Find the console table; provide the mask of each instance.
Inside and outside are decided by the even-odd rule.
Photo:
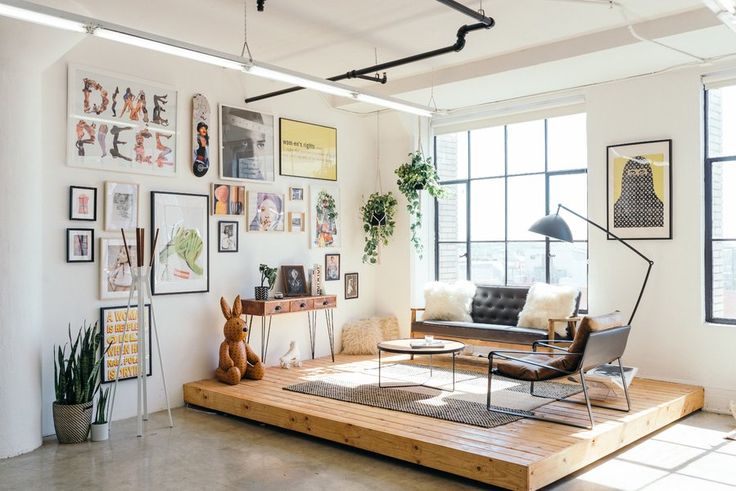
[[[314,296],[285,297],[281,299],[270,299],[266,300],[246,299],[241,300],[243,312],[248,318],[248,326],[247,341],[250,342],[253,320],[253,316],[261,317],[261,359],[265,362],[270,337],[272,317],[278,315],[300,312],[307,312],[311,352],[313,360],[315,356],[315,346],[317,322],[317,315],[319,311],[324,311],[332,360],[334,363],[334,310],[337,304],[337,295],[321,295]]]

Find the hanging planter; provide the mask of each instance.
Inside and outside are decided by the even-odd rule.
[[[394,232],[395,222],[394,218],[397,202],[391,192],[381,194],[376,192],[370,195],[368,199],[360,209],[363,222],[364,237],[365,243],[362,261],[365,263],[375,264],[378,259],[378,249],[380,244],[387,245]]]
[[[423,248],[419,233],[422,218],[421,207],[420,191],[425,190],[434,198],[442,198],[445,194],[445,190],[441,187],[436,169],[430,157],[425,158],[420,150],[408,155],[412,159],[402,165],[394,171],[399,178],[397,182],[400,191],[407,199],[407,209],[410,215],[411,241],[421,259],[423,252]]]

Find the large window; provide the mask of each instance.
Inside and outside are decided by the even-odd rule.
[[[706,90],[705,119],[706,136],[705,171],[705,201],[706,223],[705,228],[706,294],[706,321],[736,324],[736,195],[733,191],[736,187],[736,85]]]
[[[585,216],[587,212],[587,150],[585,113],[441,135],[435,137],[435,158],[441,182],[449,193],[436,204],[436,278],[443,281],[469,279],[479,284],[524,285],[540,282],[573,285],[583,292],[581,307],[587,306],[587,228],[585,222],[568,214],[564,215],[573,233],[574,243],[554,241],[528,231],[532,223],[556,208],[561,203]]]

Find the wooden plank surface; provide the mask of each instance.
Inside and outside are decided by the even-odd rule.
[[[627,413],[595,408],[596,429],[589,431],[546,422],[525,419],[489,429],[283,390],[285,386],[343,370],[356,363],[374,363],[373,356],[336,355],[336,363],[331,363],[329,357],[305,361],[302,368],[286,370],[270,366],[263,381],[244,381],[232,387],[210,379],[184,384],[184,402],[303,433],[510,489],[537,489],[555,481],[641,438],[703,406],[703,388],[641,379],[635,380],[631,388],[632,411]],[[574,404],[552,403],[538,410],[559,417],[575,419],[585,418],[585,408]],[[484,376],[484,367],[479,365],[479,375]],[[407,357],[397,356],[388,359],[402,360]]]

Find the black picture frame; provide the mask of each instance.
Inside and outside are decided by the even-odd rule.
[[[287,118],[279,118],[279,134],[277,142],[278,142],[279,164],[279,175],[283,176],[334,182],[338,182],[338,147],[337,128],[325,125]],[[282,142],[283,122],[288,122],[312,126],[334,131],[335,164],[335,178],[333,179],[316,177],[297,173],[291,174],[285,173],[283,167]]]
[[[95,240],[94,235],[94,229],[88,228],[66,228],[66,263],[81,263],[94,262],[94,244]],[[72,236],[74,232],[80,232],[89,233],[89,259],[73,259],[71,255],[72,251],[70,244]]]
[[[340,281],[341,259],[340,254],[336,253],[331,253],[329,254],[325,254],[325,271],[324,275],[325,281]],[[330,275],[329,262],[329,258],[336,257],[337,259],[337,271],[336,275]]]
[[[669,240],[673,238],[673,222],[672,217],[673,187],[672,183],[673,179],[672,138],[646,141],[625,143],[606,146],[606,227],[609,232],[607,240],[617,240],[609,234],[614,234],[623,240]],[[647,232],[641,232],[641,230],[651,230],[656,227],[636,227],[624,228],[615,226],[615,220],[612,224],[612,218],[615,214],[615,203],[613,203],[612,188],[613,184],[612,174],[615,170],[611,164],[615,160],[614,149],[625,147],[641,147],[635,151],[627,151],[630,155],[635,156],[644,155],[648,152],[657,151],[656,146],[660,146],[666,160],[666,170],[662,177],[667,181],[663,185],[668,203],[662,203],[663,217],[663,223],[661,235],[655,236],[646,236]],[[656,233],[655,230],[649,233]],[[647,150],[647,146],[652,147]]]
[[[284,288],[284,296],[288,297],[303,296],[308,295],[308,291],[305,272],[303,265],[283,265],[280,267],[282,280]],[[288,281],[294,270],[297,274],[296,281]]]
[[[344,297],[346,300],[351,299],[355,299],[359,298],[359,275],[356,271],[352,273],[346,273],[344,276],[345,281],[344,288]],[[354,293],[348,291],[348,286],[350,282],[354,277],[355,284]]]
[[[93,222],[97,220],[97,187],[75,186],[69,186],[69,212],[68,219],[72,221],[91,221]],[[92,191],[93,197],[90,204],[93,208],[92,218],[74,218],[74,208],[73,203],[74,199],[74,190],[88,190]]]
[[[115,381],[114,375],[108,379],[108,374],[106,363],[106,357],[103,355],[108,344],[107,335],[105,331],[106,323],[106,312],[112,310],[128,309],[126,304],[121,306],[105,307],[100,307],[100,318],[99,327],[102,338],[102,342],[100,348],[100,355],[103,361],[100,371],[100,375],[101,383],[111,383]],[[148,353],[148,362],[147,376],[152,376],[152,344],[151,303],[145,304],[148,320],[148,325],[146,342]],[[138,376],[128,376],[117,379],[120,381],[132,379],[136,379]],[[137,305],[131,305],[130,309],[137,312]],[[111,370],[115,371],[118,365],[114,365]],[[109,358],[118,358],[113,353]]]
[[[223,253],[235,253],[239,251],[239,221],[218,221],[218,252]],[[227,249],[223,248],[223,225],[234,225],[234,249]]]
[[[204,224],[206,243],[204,248],[206,269],[206,273],[205,288],[195,290],[163,291],[157,291],[156,284],[156,276],[157,266],[159,262],[157,257],[152,263],[150,278],[152,295],[166,295],[200,293],[205,293],[210,291],[210,256],[209,252],[210,240],[210,216],[209,212],[210,200],[210,196],[206,194],[186,193],[158,191],[150,191],[151,220],[151,225],[152,233],[149,234],[152,248],[156,229],[160,228],[156,218],[157,196],[180,196],[197,198],[203,200],[204,220]],[[159,248],[164,247],[166,243],[166,233],[161,229],[154,254],[158,254]]]

